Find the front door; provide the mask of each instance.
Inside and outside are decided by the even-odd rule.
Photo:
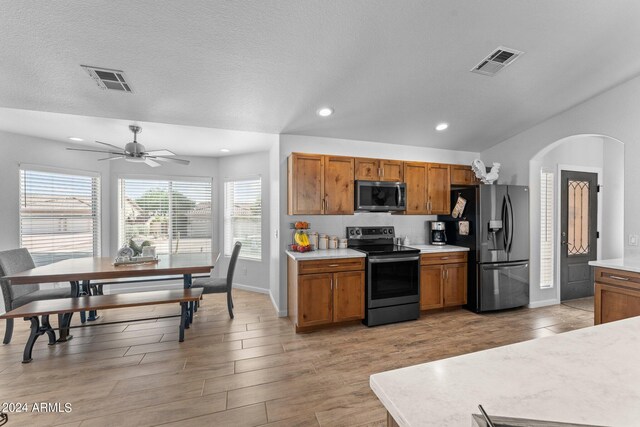
[[[587,262],[597,259],[597,173],[592,173],[569,171],[562,171],[561,176],[561,238],[560,261],[561,284],[560,291],[562,301],[585,297],[594,295],[594,279],[592,269]]]

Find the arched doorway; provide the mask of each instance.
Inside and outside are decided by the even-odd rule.
[[[531,246],[530,251],[531,307],[560,303],[562,299],[592,295],[593,283],[587,263],[588,259],[622,258],[624,246],[624,144],[617,139],[604,135],[571,135],[547,146],[529,160]],[[570,205],[577,200],[581,202],[581,206]],[[596,207],[594,211],[589,211],[589,207]],[[571,181],[574,188],[568,188]],[[585,182],[591,178],[592,184]]]

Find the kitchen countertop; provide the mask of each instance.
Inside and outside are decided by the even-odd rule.
[[[288,256],[297,261],[330,259],[351,258],[363,258],[367,256],[362,252],[351,249],[331,249],[329,250],[319,250],[301,253],[299,252],[294,252],[287,250],[286,252]]]
[[[434,426],[471,426],[471,414],[479,412],[477,407],[480,403],[490,415],[601,425],[637,426],[640,418],[640,371],[636,357],[640,352],[640,317],[628,319],[451,358],[372,375],[370,379],[370,387],[401,427]]]
[[[420,249],[421,253],[441,253],[452,252],[469,251],[469,248],[456,246],[452,245],[442,245],[420,244],[410,244],[409,247]]]
[[[627,271],[632,272],[640,273],[640,258],[620,258],[616,259],[612,259],[592,261],[589,262],[589,266],[608,268]]]

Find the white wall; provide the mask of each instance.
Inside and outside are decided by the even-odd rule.
[[[601,204],[603,208],[601,228],[602,243],[601,252],[602,259],[622,258],[624,254],[624,214],[625,170],[624,165],[625,161],[624,152],[625,146],[619,142],[608,138],[604,138],[603,151],[603,172]]]
[[[224,244],[223,240],[224,236],[223,224],[224,206],[223,200],[224,196],[224,181],[260,177],[262,181],[262,257],[260,261],[240,258],[236,267],[234,279],[234,286],[245,289],[265,293],[269,293],[270,265],[270,218],[271,210],[269,158],[269,152],[260,152],[256,153],[219,158],[219,201],[216,215],[219,219],[217,231],[220,251],[223,252]],[[224,274],[227,270],[229,258],[221,254],[218,271]]]
[[[67,171],[72,170],[87,171],[100,174],[102,185],[102,213],[101,248],[102,254],[109,254],[110,238],[108,223],[105,219],[109,217],[109,164],[105,162],[98,162],[95,154],[69,151],[65,150],[68,144],[22,135],[0,132],[0,194],[2,194],[2,203],[0,203],[0,222],[2,229],[0,236],[0,250],[7,250],[19,247],[19,164],[25,164],[45,166],[63,169]],[[4,304],[0,299],[0,312],[4,312]]]
[[[280,316],[286,315],[285,306],[281,309],[279,304],[280,298],[280,218],[281,214],[280,207],[280,185],[279,148],[279,144],[275,142],[269,151],[269,167],[270,207],[270,215],[269,232],[271,236],[269,250],[270,294],[272,302],[277,311]]]
[[[603,184],[604,170],[603,152],[605,143],[602,137],[590,136],[576,136],[562,141],[551,148],[540,153],[530,161],[529,173],[530,203],[530,300],[531,306],[559,303],[559,270],[560,230],[560,182],[561,170],[578,170],[598,173],[599,184]],[[540,184],[540,172],[542,168],[554,174],[554,260],[554,287],[541,289],[539,285],[540,281],[540,240],[541,236],[540,223],[541,219]],[[602,230],[601,225],[601,218],[615,213],[614,205],[604,206],[603,202],[604,188],[603,192],[599,194],[598,230]],[[609,234],[601,233],[601,238],[598,244],[598,254],[600,258],[602,246],[601,241],[620,240]],[[622,206],[622,200],[618,200],[618,206]],[[621,145],[614,141],[613,144]]]
[[[583,103],[502,142],[480,154],[485,162],[497,161],[502,163],[501,182],[506,183],[528,184],[528,162],[537,153],[554,142],[573,135],[601,135],[613,138],[624,143],[624,229],[625,237],[629,234],[640,234],[640,223],[636,220],[640,212],[640,199],[635,194],[640,186],[640,169],[636,164],[640,156],[640,127],[637,120],[640,115],[640,76],[588,100]],[[640,257],[640,246],[628,246],[628,239],[624,237],[624,257]]]
[[[361,213],[354,215],[308,216],[287,216],[287,158],[293,152],[298,152],[404,160],[466,164],[470,164],[474,158],[479,157],[478,153],[416,147],[361,141],[293,135],[281,135],[278,160],[280,201],[280,232],[281,236],[278,251],[279,259],[279,290],[276,301],[281,314],[286,313],[287,299],[287,271],[285,250],[291,242],[291,232],[288,224],[299,220],[309,221],[313,230],[343,237],[345,236],[345,228],[349,225],[392,225],[396,227],[396,234],[403,236],[408,235],[411,242],[418,243],[425,243],[425,222],[430,219],[435,219],[435,216],[406,216],[383,213]],[[277,293],[271,292],[275,299]]]

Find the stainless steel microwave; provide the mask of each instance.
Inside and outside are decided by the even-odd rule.
[[[363,212],[378,212],[401,211],[406,210],[406,184],[401,182],[366,181],[358,180],[355,183],[355,210]]]

